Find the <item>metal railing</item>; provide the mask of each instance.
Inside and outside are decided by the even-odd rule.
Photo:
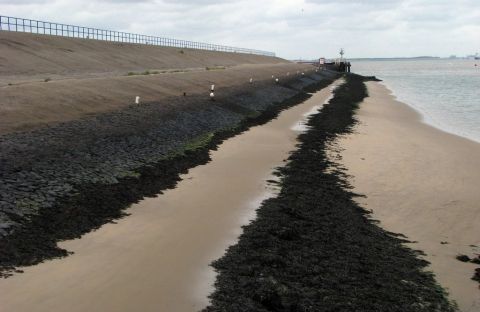
[[[5,16],[0,15],[0,31],[10,31],[21,32],[77,38],[99,40],[116,42],[140,44],[161,46],[170,47],[195,49],[236,53],[254,54],[274,57],[276,53],[265,51],[227,46],[198,42],[161,37],[143,35],[123,32],[86,27],[63,24],[20,18]]]

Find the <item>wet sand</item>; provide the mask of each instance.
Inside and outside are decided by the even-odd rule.
[[[295,147],[298,132],[294,128],[313,108],[324,103],[331,93],[330,88],[325,88],[303,103],[281,113],[278,118],[262,126],[256,127],[221,144],[217,151],[211,152],[212,162],[193,168],[173,190],[169,190],[155,198],[146,199],[128,209],[131,216],[86,235],[81,239],[64,242],[61,246],[76,253],[66,258],[52,261],[24,269],[25,273],[0,281],[0,311],[151,311],[196,311],[208,304],[207,296],[211,291],[215,276],[208,264],[221,256],[226,248],[233,243],[241,232],[241,226],[254,217],[255,211],[262,199],[274,194],[274,189],[266,183],[275,167],[280,166]]]
[[[480,252],[480,248],[471,246],[480,246],[480,202],[480,144],[442,131],[423,123],[419,114],[408,106],[395,100],[387,88],[376,82],[367,82],[370,96],[361,105],[357,115],[360,123],[356,128],[356,133],[337,140],[339,145],[343,150],[340,154],[349,174],[353,176],[351,180],[355,192],[365,194],[368,198],[360,198],[359,202],[367,209],[373,210],[373,218],[380,220],[380,226],[388,230],[406,235],[410,240],[419,242],[409,245],[413,248],[424,251],[438,282],[449,291],[451,298],[457,302],[461,311],[480,311],[480,292],[478,283],[471,280],[476,265],[455,260],[455,256],[459,254],[473,255]]]

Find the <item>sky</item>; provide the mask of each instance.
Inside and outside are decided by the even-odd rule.
[[[26,18],[135,33],[272,51],[281,57],[289,59],[313,59],[321,57],[333,58],[337,56],[340,48],[344,48],[346,58],[367,57],[395,57],[469,55],[480,51],[480,0],[337,0],[333,1],[315,0],[144,0],[49,0],[0,0],[0,15]]]

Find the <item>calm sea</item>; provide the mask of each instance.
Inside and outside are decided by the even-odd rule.
[[[435,59],[431,60],[352,61],[352,71],[364,75],[374,75],[383,80],[385,85],[390,89],[399,100],[409,105],[422,114],[425,122],[443,130],[452,133],[480,142],[480,60]]]

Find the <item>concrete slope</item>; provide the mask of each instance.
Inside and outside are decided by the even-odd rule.
[[[215,85],[219,97],[225,89],[248,84],[250,78],[254,78],[253,91],[258,83],[267,82],[274,85],[272,76],[279,77],[280,82],[295,75],[300,79],[302,70],[306,74],[312,71],[312,66],[296,64],[279,58],[255,55],[184,49],[160,47],[134,44],[126,44],[101,41],[9,32],[0,32],[0,91],[2,95],[0,101],[0,135],[16,131],[31,130],[49,124],[74,120],[87,116],[121,109],[133,103],[136,96],[140,96],[142,103],[155,101],[164,104],[172,101],[172,97],[183,97],[184,92],[190,97],[208,98],[211,83]],[[129,72],[139,73],[146,70],[158,71],[151,75],[128,75]]]
[[[264,64],[283,63],[288,62],[279,58],[245,54],[174,48],[83,39],[2,31],[0,35],[0,77],[10,76],[27,77],[51,76],[55,78],[59,76],[77,76],[108,73],[125,74],[130,71],[156,70],[169,69],[204,68],[208,66],[232,66],[242,64]]]

